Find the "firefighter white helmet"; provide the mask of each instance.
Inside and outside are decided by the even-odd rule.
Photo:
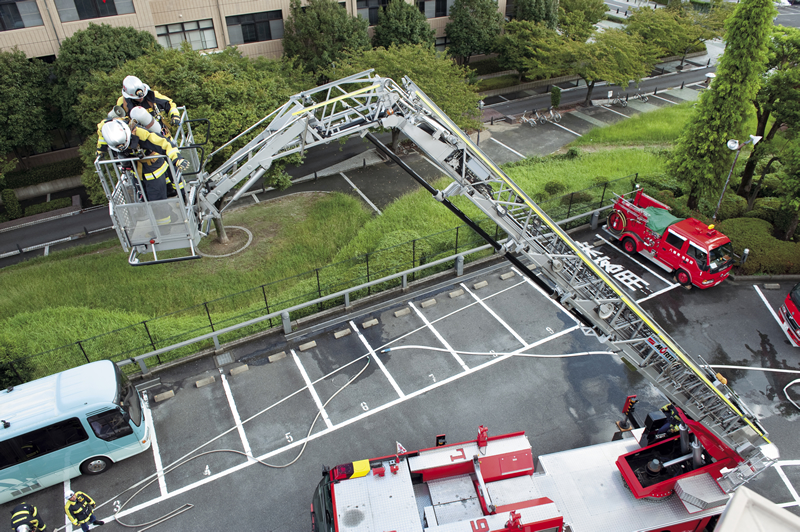
[[[24,524],[19,526],[15,529],[16,531],[17,532],[30,532],[30,528],[28,525]]]
[[[140,99],[145,97],[148,93],[150,89],[148,85],[144,84],[138,77],[132,76],[128,76],[123,80],[122,91],[122,96],[131,99]]]
[[[102,126],[101,133],[103,138],[111,149],[118,152],[125,150],[129,146],[131,137],[131,131],[128,125],[120,120],[112,120],[107,122]]]
[[[145,129],[146,129],[152,132],[161,134],[161,129],[160,125],[147,110],[140,106],[137,106],[130,110],[130,118]]]

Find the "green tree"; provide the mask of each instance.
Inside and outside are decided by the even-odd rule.
[[[37,151],[47,150],[51,146],[49,131],[54,125],[49,111],[50,93],[48,78],[50,68],[39,59],[28,59],[24,53],[16,49],[9,52],[0,52],[0,114],[3,126],[0,130],[0,156],[12,154],[27,168],[27,157]]]
[[[424,14],[413,4],[409,4],[402,0],[392,0],[385,8],[379,11],[378,22],[374,29],[373,46],[388,48],[393,45],[420,44],[431,46],[435,43],[435,31],[430,26]]]
[[[464,65],[468,64],[471,56],[477,54],[491,52],[494,48],[496,40],[500,34],[502,27],[503,16],[498,10],[497,3],[493,0],[456,0],[450,10],[450,22],[445,26],[445,31],[451,43],[449,50],[452,54],[460,58]]]
[[[735,5],[724,0],[710,0],[708,9],[697,9],[695,5],[689,1],[681,3],[680,10],[681,16],[689,20],[687,35],[688,37],[686,46],[683,51],[683,55],[680,66],[682,67],[689,51],[707,41],[716,38],[721,38],[725,32],[725,22],[735,9]]]
[[[559,73],[563,68],[560,58],[564,40],[554,31],[539,23],[515,20],[506,24],[504,34],[498,39],[496,49],[499,54],[499,64],[504,68],[518,71],[520,82],[524,74],[532,79],[544,78]]]
[[[516,9],[515,16],[516,20],[541,23],[550,29],[555,30],[558,25],[558,0],[518,0],[515,4]]]
[[[71,36],[63,40],[56,63],[57,82],[54,91],[54,99],[61,114],[61,127],[68,128],[77,126],[80,121],[73,108],[78,101],[78,97],[86,85],[94,81],[95,72],[109,72],[142,55],[161,48],[150,32],[137,30],[131,27],[113,27],[107,24],[98,25],[91,22],[87,29],[78,31]],[[119,79],[114,92],[116,96],[113,103],[119,95],[124,75]],[[86,134],[91,134],[95,129],[81,131]],[[142,80],[146,83],[151,84],[149,80]]]
[[[558,24],[562,35],[574,41],[585,42],[594,30],[594,25],[604,18],[607,7],[603,0],[560,0],[558,6]]]
[[[302,6],[300,0],[291,0],[289,17],[285,22],[283,42],[284,55],[289,58],[296,58],[304,66],[305,70],[316,74],[328,68],[333,63],[337,62],[346,50],[357,51],[365,51],[371,48],[369,37],[367,31],[369,22],[361,17],[352,17],[334,0],[310,0],[306,6]]]
[[[190,118],[208,118],[211,124],[209,144],[204,148],[207,155],[286,102],[289,97],[314,85],[311,77],[290,60],[249,59],[244,57],[233,47],[216,54],[202,55],[186,46],[181,50],[159,50],[131,61],[108,73],[97,72],[93,83],[87,85],[76,106],[84,128],[96,131],[96,124],[106,116],[107,111],[116,100],[116,89],[123,74],[135,75],[147,80],[151,88],[170,94],[176,102],[190,109]],[[80,150],[88,168],[81,177],[93,203],[100,204],[106,201],[92,164],[97,139],[96,134],[89,137]],[[268,186],[286,187],[289,183],[287,175],[282,170],[283,166],[280,162],[273,165],[265,178]],[[246,137],[224,150],[208,163],[207,169],[212,170],[226,159],[250,137]],[[195,135],[201,135],[198,127]]]
[[[379,48],[363,53],[350,52],[337,63],[336,71],[338,76],[345,76],[357,73],[367,69],[374,68],[377,74],[393,79],[396,83],[402,83],[402,77],[407,76],[425,92],[462,130],[480,128],[480,112],[478,106],[480,98],[472,86],[464,82],[468,67],[456,65],[446,54],[438,54],[431,47],[420,45],[391,46],[389,49]],[[393,130],[392,145],[395,150],[399,139],[399,131]]]
[[[757,118],[755,135],[763,137],[765,141],[756,145],[748,158],[742,174],[737,194],[746,198],[750,195],[751,186],[756,167],[760,160],[770,153],[768,141],[772,140],[782,124],[800,124],[800,29],[775,26],[769,44],[769,56],[760,88],[753,102]],[[767,130],[770,119],[772,119],[772,126]]]
[[[682,54],[687,46],[691,44],[694,37],[694,32],[691,28],[691,19],[682,16],[680,10],[670,9],[653,9],[649,7],[634,9],[633,14],[629,16],[626,22],[626,31],[640,36],[647,45],[655,47],[659,57]]]
[[[725,146],[728,139],[742,137],[743,124],[751,110],[750,106],[757,93],[768,57],[768,45],[772,30],[772,21],[775,11],[771,0],[745,0],[738,5],[726,24],[728,38],[726,49],[717,68],[716,77],[709,90],[703,92],[677,144],[672,157],[667,165],[667,172],[680,181],[689,192],[688,205],[690,209],[697,209],[701,195],[712,193],[719,194],[734,154]]]
[[[783,240],[790,240],[796,231],[800,222],[800,137],[795,133],[791,140],[791,144],[782,158],[783,165],[781,179],[781,185],[779,189],[781,196],[783,209],[791,213],[791,217],[787,226],[781,236]]]
[[[586,82],[588,89],[585,103],[590,104],[594,87],[597,81],[606,81],[626,88],[631,80],[637,83],[651,71],[656,58],[651,48],[646,46],[638,35],[630,35],[622,30],[613,29],[594,33],[592,39],[586,42],[572,41],[565,46],[566,62],[574,73],[581,77]]]

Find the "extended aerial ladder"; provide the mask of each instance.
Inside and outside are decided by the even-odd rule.
[[[673,404],[692,428],[698,443],[725,467],[716,471],[718,484],[728,493],[777,461],[778,453],[758,420],[734,392],[699,361],[689,355],[555,223],[435,105],[433,101],[407,77],[401,85],[367,71],[294,95],[287,103],[220,148],[216,153],[247,135],[255,135],[225,163],[208,174],[203,168],[193,181],[186,180],[187,191],[180,234],[192,254],[209,221],[222,215],[224,198],[240,184],[227,206],[247,192],[267,171],[275,160],[350,135],[366,136],[390,157],[394,156],[370,132],[381,129],[398,129],[453,181],[441,192],[420,181],[434,196],[468,223],[472,222],[448,201],[451,196],[465,196],[509,235],[504,244],[497,243],[473,223],[474,228],[500,252],[538,282],[538,278],[517,256],[524,256],[556,286],[553,297],[583,320],[586,333],[591,333],[647,379]],[[120,235],[136,234],[131,222],[117,215],[134,207],[118,202],[119,173],[112,161],[97,161],[97,169],[109,195],[111,213]],[[120,237],[123,247],[131,250],[131,263],[137,263],[137,254],[155,250],[162,244],[156,236],[144,244]],[[396,159],[413,176],[413,171]],[[191,148],[189,140],[181,146]]]

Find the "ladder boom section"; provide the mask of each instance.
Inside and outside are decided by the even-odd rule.
[[[682,349],[650,316],[555,223],[417,86],[406,77],[400,85],[389,79],[378,77],[367,71],[295,96],[276,115],[270,125],[209,179],[216,185],[205,198],[215,200],[236,184],[284,154],[300,152],[309,147],[354,134],[364,134],[375,129],[398,129],[453,180],[452,184],[436,195],[437,199],[460,195],[466,197],[509,235],[502,251],[524,254],[556,284],[560,303],[592,325],[595,334],[688,415],[708,428],[711,433],[739,456],[747,467],[731,471],[728,481],[732,489],[749,479],[746,470],[755,474],[768,467],[778,458],[759,421],[733,391]]]

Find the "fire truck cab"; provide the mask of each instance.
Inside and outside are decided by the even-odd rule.
[[[730,239],[710,225],[693,218],[680,219],[672,215],[669,207],[644,193],[640,188],[634,192],[633,201],[619,195],[609,216],[606,230],[616,239],[620,240],[625,251],[631,254],[640,253],[663,269],[675,275],[676,280],[682,285],[706,288],[719,284],[727,277],[736,260]]]
[[[782,328],[792,344],[796,347],[800,347],[800,282],[791,289],[780,309],[778,314]]]

